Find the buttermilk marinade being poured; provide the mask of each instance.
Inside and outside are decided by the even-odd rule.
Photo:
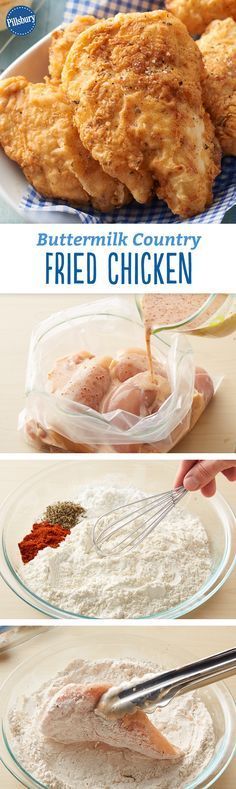
[[[134,391],[130,391],[130,384],[119,389],[118,398],[116,390],[118,386],[132,379],[131,389],[134,389],[134,384],[140,383],[140,392],[143,385],[150,380],[155,387],[157,380],[157,376],[163,377],[159,389],[163,396],[154,404],[160,406],[169,394],[166,374],[163,367],[152,355],[150,343],[151,334],[154,329],[169,328],[184,323],[184,329],[188,332],[188,325],[192,330],[211,318],[224,302],[226,297],[223,293],[215,296],[212,302],[210,294],[156,295],[149,294],[142,297],[142,315],[144,323],[147,357],[142,349],[132,348],[119,352],[116,359],[106,356],[99,360],[87,351],[58,359],[48,377],[51,384],[51,391],[86,405],[99,411],[113,410],[118,407],[139,415],[147,415],[145,404],[148,408],[155,403],[149,394],[149,398],[146,391],[143,404],[140,398],[135,400]],[[195,315],[200,310],[200,315]]]
[[[151,346],[151,335],[154,329],[168,328],[182,324],[185,331],[192,331],[208,321],[224,303],[226,298],[224,294],[219,294],[213,297],[209,294],[157,295],[148,294],[143,297],[141,303],[142,314],[145,330],[146,353],[140,349],[132,348],[118,353],[118,358],[104,357],[99,360],[91,354],[86,352],[58,359],[53,369],[49,374],[49,379],[51,383],[51,391],[81,403],[101,412],[112,411],[118,408],[125,410],[138,416],[145,416],[158,409],[170,394],[170,389],[165,369],[152,355]]]
[[[143,296],[141,300],[141,308],[145,329],[145,336],[147,352],[151,373],[153,379],[153,374],[151,348],[150,344],[152,332],[157,332],[164,329],[174,328],[189,333],[217,335],[217,333],[229,333],[236,328],[236,314],[232,315],[228,317],[218,316],[214,322],[214,317],[222,307],[227,298],[225,294],[218,294],[214,295],[206,294],[194,294],[148,294]]]
[[[223,294],[214,295],[204,294],[163,295],[144,295],[139,307],[144,325],[146,347],[125,347],[112,349],[108,334],[107,348],[111,351],[106,355],[106,334],[109,330],[109,321],[101,341],[104,346],[104,356],[93,350],[92,337],[88,342],[89,349],[83,346],[84,339],[79,331],[77,351],[75,335],[72,335],[71,345],[75,350],[55,359],[44,380],[45,391],[56,398],[58,412],[51,423],[54,406],[52,400],[48,401],[49,414],[46,421],[43,413],[43,423],[35,420],[34,412],[26,421],[26,430],[28,437],[39,445],[57,447],[61,450],[78,452],[108,450],[131,452],[154,451],[169,451],[196,423],[213,396],[214,390],[212,379],[204,368],[196,367],[194,372],[190,362],[183,374],[177,368],[180,345],[180,338],[172,336],[171,345],[175,348],[174,357],[167,354],[167,345],[161,357],[155,354],[155,342],[151,351],[151,335],[166,329],[213,336],[222,336],[233,331],[236,324],[234,297]],[[159,430],[156,420],[150,419],[159,412],[158,418],[163,427]],[[70,424],[64,427],[66,420],[65,413],[70,413]],[[172,411],[176,418],[171,421],[166,414]],[[96,414],[102,414],[102,420],[98,422]],[[186,392],[186,381],[189,389],[188,398]]]

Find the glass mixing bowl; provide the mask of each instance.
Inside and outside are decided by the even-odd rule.
[[[124,639],[124,627],[99,627],[99,633],[96,627],[92,628],[84,625],[82,639],[79,628],[66,627],[54,628],[46,634],[35,639],[30,648],[31,656],[12,672],[1,688],[1,725],[2,737],[0,743],[0,756],[4,765],[19,782],[29,789],[33,787],[47,787],[27,772],[14,753],[14,744],[8,722],[8,714],[13,705],[21,710],[21,698],[38,690],[43,683],[54,678],[57,672],[63,670],[70,661],[79,658],[90,660],[131,658],[141,660],[149,660],[164,667],[172,667],[197,659],[189,650],[180,649],[179,632],[172,628],[170,632],[166,629],[141,628],[135,627],[126,630]],[[207,707],[213,720],[215,735],[215,751],[210,761],[191,783],[185,784],[183,789],[206,789],[214,784],[227,768],[234,754],[236,735],[236,710],[234,701],[227,687],[222,682],[202,689],[198,694]]]
[[[0,569],[2,577],[11,589],[24,601],[42,613],[52,617],[77,618],[95,618],[92,610],[90,617],[81,617],[72,611],[60,609],[34,594],[33,590],[25,586],[20,575],[21,559],[18,544],[31,529],[32,525],[41,517],[47,505],[59,500],[72,500],[78,496],[78,488],[91,483],[101,485],[112,476],[112,485],[115,481],[122,487],[128,482],[147,493],[160,492],[171,488],[173,483],[173,465],[167,461],[148,460],[144,463],[136,459],[131,463],[123,458],[105,461],[87,456],[83,459],[63,461],[59,459],[55,465],[47,464],[44,470],[28,479],[26,483],[17,488],[3,503],[0,509],[1,544],[0,549]],[[212,568],[210,576],[198,592],[180,604],[155,615],[159,618],[177,618],[190,612],[204,603],[222,587],[236,563],[236,535],[235,516],[227,503],[221,495],[217,494],[211,499],[206,499],[198,493],[186,496],[181,505],[200,518],[207,532],[212,560]],[[155,469],[155,486],[150,481],[150,468]],[[158,481],[158,468],[162,469],[159,474]],[[164,473],[164,481],[160,477]]]

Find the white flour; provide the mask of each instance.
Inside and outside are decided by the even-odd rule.
[[[127,555],[119,556],[115,555],[104,558],[98,556],[92,541],[92,532],[94,524],[99,515],[122,505],[146,496],[143,492],[132,487],[120,488],[113,484],[112,487],[87,487],[78,492],[78,500],[87,510],[87,514],[56,549],[48,547],[39,552],[33,560],[19,568],[19,574],[28,588],[60,609],[86,616],[110,618],[129,618],[156,614],[184,601],[199,590],[211,573],[211,560],[207,535],[201,522],[186,509],[175,508],[146,540]]]
[[[196,692],[187,695],[175,700],[164,710],[157,711],[150,717],[152,721],[170,741],[185,754],[178,762],[158,761],[142,757],[127,750],[105,752],[97,748],[93,750],[83,746],[67,746],[45,739],[40,732],[40,717],[47,703],[57,691],[68,683],[78,682],[84,684],[101,680],[117,684],[125,680],[130,681],[135,677],[141,677],[145,674],[157,673],[160,669],[152,663],[142,663],[127,659],[122,661],[107,660],[94,662],[75,660],[55,677],[54,681],[45,683],[39,690],[32,695],[19,699],[17,707],[11,710],[9,716],[12,751],[20,763],[32,775],[50,789],[95,789],[110,789],[114,786],[118,789],[171,789],[181,789],[193,780],[209,762],[214,752],[215,738],[212,720],[208,711]]]

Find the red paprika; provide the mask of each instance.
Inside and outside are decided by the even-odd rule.
[[[23,562],[23,563],[27,563],[35,557],[39,551],[46,547],[56,548],[66,537],[70,533],[70,529],[66,529],[59,524],[52,524],[48,521],[43,521],[34,524],[30,533],[24,537],[22,541],[18,544]]]

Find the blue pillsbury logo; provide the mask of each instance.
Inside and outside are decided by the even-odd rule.
[[[31,33],[34,29],[36,25],[36,15],[34,11],[28,6],[24,5],[17,5],[8,12],[6,19],[6,25],[12,34],[18,36],[25,36]]]

